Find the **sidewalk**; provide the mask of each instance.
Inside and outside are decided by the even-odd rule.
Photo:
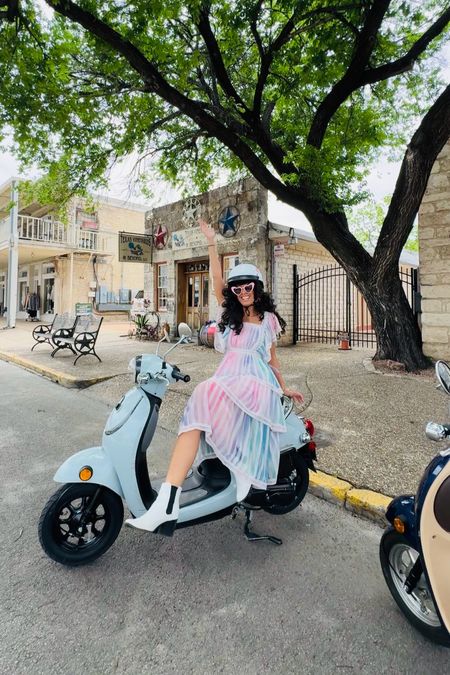
[[[390,496],[406,492],[415,492],[424,468],[440,447],[424,437],[425,423],[430,420],[446,421],[448,401],[442,392],[436,390],[435,378],[429,376],[383,374],[374,372],[370,362],[371,350],[338,351],[335,346],[315,344],[301,344],[294,347],[280,347],[278,352],[286,382],[304,393],[305,402],[301,409],[315,424],[318,449],[318,467],[321,471],[349,482],[347,487],[320,475],[318,480],[313,482],[313,492],[340,501],[345,500],[347,491],[353,487],[372,490]],[[73,367],[73,355],[68,351],[59,353],[52,360],[50,347],[40,345],[31,353],[33,323],[19,322],[14,330],[0,330],[0,358],[14,362],[46,375],[66,386],[89,386],[88,394],[113,405],[132,384],[132,376],[127,371],[129,360],[135,355],[155,350],[155,343],[138,341],[127,337],[129,324],[104,322],[95,348],[102,359],[101,364],[92,356],[84,357]],[[161,409],[160,425],[175,434],[186,401],[196,384],[212,375],[222,356],[207,348],[192,344],[179,347],[168,358],[191,376],[191,383],[172,386]],[[361,504],[355,510],[365,510]],[[382,510],[387,500],[382,500]]]

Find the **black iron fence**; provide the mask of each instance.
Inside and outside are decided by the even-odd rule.
[[[336,343],[339,335],[346,334],[352,346],[376,347],[376,339],[369,310],[363,296],[350,280],[344,269],[335,264],[315,269],[302,275],[298,274],[297,265],[293,265],[293,343],[300,341],[311,342]],[[401,267],[399,273],[406,296],[415,314],[419,312],[418,274],[416,269]]]

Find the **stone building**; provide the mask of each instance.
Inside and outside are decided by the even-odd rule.
[[[144,234],[144,206],[125,202],[113,198],[99,197],[94,200],[94,208],[86,206],[83,201],[74,198],[69,205],[67,222],[61,222],[55,217],[53,205],[34,203],[23,203],[17,191],[17,180],[11,179],[0,187],[0,311],[3,312],[8,303],[8,290],[11,297],[11,315],[7,318],[13,328],[16,318],[24,319],[28,317],[27,307],[32,294],[38,307],[37,317],[50,323],[55,313],[74,312],[77,304],[92,305],[106,316],[118,311],[127,311],[135,294],[144,288],[144,265],[118,261],[118,231],[125,231]],[[11,204],[17,200],[17,208],[11,208]]]
[[[331,255],[316,240],[312,232],[285,224],[273,222],[268,204],[268,193],[254,178],[250,177],[197,196],[152,209],[146,213],[146,231],[154,240],[152,265],[146,266],[145,281],[145,295],[153,309],[158,311],[163,321],[168,323],[175,334],[178,322],[185,321],[196,331],[208,320],[217,317],[217,304],[210,284],[207,244],[197,224],[198,217],[202,217],[216,228],[218,250],[225,280],[233,266],[239,262],[254,263],[262,272],[266,287],[274,298],[279,312],[288,323],[283,342],[288,344],[293,342],[294,300],[293,266],[297,265],[298,273],[303,275],[308,272],[336,264]],[[321,300],[321,307],[310,305],[314,320],[327,330],[333,342],[336,338],[336,326],[327,326],[326,304],[333,306],[327,316],[336,315],[334,304],[342,302],[336,285],[323,281],[323,293],[319,287],[318,296]],[[364,300],[359,296],[356,305],[355,323],[364,331],[371,331],[370,319],[365,319]],[[416,257],[405,253],[403,261],[409,268],[417,266]]]
[[[438,157],[432,170],[419,212],[419,250],[422,305],[422,332],[424,353],[430,357],[450,360],[450,143],[446,144]]]

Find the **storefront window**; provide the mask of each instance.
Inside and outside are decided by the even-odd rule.
[[[227,255],[223,257],[223,273],[225,282],[227,282],[230,271],[239,263],[239,258],[237,254],[233,254],[231,255]]]
[[[202,303],[203,307],[208,307],[209,297],[209,280],[208,276],[204,275],[203,278],[203,298]]]
[[[167,310],[168,288],[168,265],[164,263],[157,266],[157,304],[158,310]]]
[[[19,311],[24,311],[25,307],[26,299],[29,292],[28,270],[19,270],[19,286],[18,303],[18,307]]]
[[[6,274],[1,274],[0,277],[0,317],[3,313],[5,308],[6,302]]]
[[[201,279],[199,275],[194,276],[194,291],[193,304],[194,308],[199,306],[200,294],[200,279]]]
[[[45,278],[44,281],[44,313],[53,314],[54,310],[54,288],[55,278]]]

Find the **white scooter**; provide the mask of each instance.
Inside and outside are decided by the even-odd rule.
[[[91,562],[103,554],[114,542],[122,527],[124,515],[124,501],[134,518],[142,515],[155,500],[161,481],[151,485],[147,465],[147,453],[155,432],[160,406],[169,384],[179,381],[189,382],[190,377],[181,373],[178,367],[167,362],[166,357],[175,347],[190,340],[192,333],[187,324],[180,324],[178,331],[181,338],[162,357],[158,354],[161,340],[155,354],[144,354],[133,359],[136,384],[117,404],[107,420],[101,446],[88,448],[69,457],[56,472],[54,481],[65,484],[49,499],[43,510],[39,523],[39,540],[46,554],[54,560],[65,565],[76,566]],[[244,503],[236,504],[236,484],[233,474],[216,458],[205,460],[191,469],[182,487],[179,516],[176,527],[180,528],[218,519],[228,515],[235,516],[239,510],[245,511],[246,519],[244,531],[250,541],[266,539],[278,544],[283,543],[277,538],[266,535],[260,536],[250,530],[252,511],[259,508],[274,514],[284,514],[296,508],[305,496],[309,481],[308,467],[314,470],[315,444],[311,439],[314,432],[313,423],[293,413],[293,402],[289,399],[283,399],[287,430],[282,437],[280,462],[277,484],[264,490],[252,488]]]

